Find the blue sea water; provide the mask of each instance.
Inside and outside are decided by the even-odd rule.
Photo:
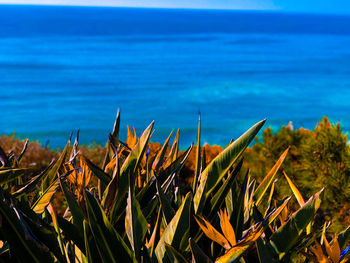
[[[339,121],[346,132],[350,130],[350,16],[341,16],[263,12],[223,11],[79,7],[13,6],[2,5],[0,12],[0,134],[11,134],[14,130],[20,138],[39,139],[43,144],[49,139],[51,148],[62,147],[66,142],[72,130],[81,129],[81,142],[87,144],[93,141],[104,145],[112,128],[118,107],[121,111],[122,139],[126,134],[126,125],[134,126],[139,134],[152,120],[156,120],[153,141],[163,141],[172,130],[181,129],[180,139],[184,147],[195,141],[199,110],[202,117],[202,142],[225,145],[233,138],[237,137],[257,121],[267,118],[267,125],[276,129],[292,120],[294,127],[313,128],[325,114],[334,122]]]

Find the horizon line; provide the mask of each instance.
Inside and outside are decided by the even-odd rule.
[[[204,8],[194,7],[169,7],[137,6],[126,6],[104,5],[82,5],[68,4],[70,5],[64,4],[41,4],[33,3],[29,4],[17,3],[0,3],[0,7],[3,6],[31,6],[64,7],[71,7],[94,8],[102,8],[137,9],[153,9],[176,10],[186,10],[209,11],[226,11],[249,12],[259,12],[289,14],[319,15],[343,16],[350,16],[350,13],[330,12],[326,13],[326,12],[298,11],[292,10],[291,11],[278,8],[274,9],[262,9],[244,8],[240,9],[236,8],[237,9],[223,8],[208,8],[202,7]]]

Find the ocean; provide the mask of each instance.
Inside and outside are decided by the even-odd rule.
[[[88,7],[27,6],[1,5],[0,13],[0,134],[11,134],[15,131],[16,136],[49,144],[51,148],[63,147],[72,131],[80,130],[81,143],[88,144],[94,142],[104,145],[112,128],[119,107],[121,114],[121,139],[126,138],[126,125],[134,127],[139,135],[153,119],[156,127],[151,141],[163,142],[172,130],[180,129],[180,139],[182,149],[195,141],[199,110],[202,118],[202,142],[224,146],[259,120],[267,118],[266,127],[271,126],[275,131],[292,121],[294,128],[313,128],[323,115],[329,116],[332,122],[340,122],[345,132],[350,131],[350,16],[248,11],[114,8]]]

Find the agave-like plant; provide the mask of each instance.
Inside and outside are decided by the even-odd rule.
[[[280,200],[274,200],[274,190],[277,184],[278,172],[288,152],[287,148],[263,180],[259,184],[242,167],[244,152],[264,124],[265,120],[257,123],[239,138],[232,142],[215,158],[207,165],[201,149],[200,140],[201,123],[199,118],[196,151],[196,158],[192,184],[188,187],[181,187],[179,174],[193,148],[193,144],[184,152],[179,151],[179,130],[170,146],[171,133],[158,152],[150,152],[149,141],[153,132],[153,121],[139,137],[127,126],[127,138],[124,143],[119,137],[120,116],[118,112],[114,128],[107,141],[104,162],[100,167],[79,152],[78,135],[72,147],[68,142],[58,159],[35,177],[27,178],[27,169],[20,167],[21,158],[25,152],[26,146],[18,157],[0,150],[0,239],[2,243],[0,250],[0,259],[4,261],[33,262],[231,262],[291,262],[297,258],[298,262],[321,260],[325,262],[345,262],[348,252],[349,228],[337,235],[328,244],[325,227],[321,230],[315,229],[313,219],[320,205],[322,189],[306,201],[288,176],[283,174],[300,206],[299,210],[292,212],[288,207],[291,197]],[[58,193],[63,195],[66,202],[65,213],[58,213],[51,199]],[[325,244],[325,252],[320,244]]]

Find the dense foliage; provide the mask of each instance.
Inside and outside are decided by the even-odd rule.
[[[290,176],[304,194],[311,195],[315,190],[325,186],[324,195],[320,213],[324,216],[326,220],[337,220],[332,229],[337,230],[341,228],[341,224],[346,225],[350,225],[350,146],[348,145],[347,134],[343,134],[339,124],[331,125],[328,119],[324,118],[316,127],[313,131],[301,128],[296,130],[290,125],[282,128],[278,133],[274,134],[270,127],[264,130],[261,143],[257,143],[246,152],[246,164],[254,178],[261,178],[267,173],[273,162],[286,147],[291,147],[288,155],[283,165],[283,169],[288,176]],[[290,190],[287,183],[282,180],[279,184],[278,192],[281,197],[290,194]]]
[[[308,162],[305,176],[315,181],[314,186],[300,192],[294,179],[292,171],[300,171],[292,165],[289,170],[285,160],[292,158],[301,163],[303,159],[289,140],[285,146],[283,138],[272,134],[269,129],[265,130],[262,144],[255,145],[246,155],[248,163],[243,165],[243,153],[265,123],[264,120],[256,124],[240,137],[221,150],[217,147],[200,147],[200,121],[198,126],[197,147],[191,146],[183,152],[179,151],[179,131],[171,144],[171,134],[163,145],[149,143],[154,123],[150,124],[139,138],[128,127],[128,135],[125,143],[119,139],[119,127],[120,119],[118,114],[113,130],[105,147],[79,147],[77,137],[73,146],[68,142],[64,150],[59,154],[46,148],[41,152],[36,144],[24,144],[12,138],[2,137],[0,155],[0,238],[2,246],[0,250],[0,260],[20,262],[175,262],[237,262],[347,262],[349,251],[350,227],[335,235],[330,235],[328,221],[321,226],[314,220],[323,198],[329,204],[338,203],[331,199],[336,191],[324,196],[323,181],[306,172],[318,168],[335,180],[340,180],[339,173],[348,171],[345,165],[347,149],[346,140],[339,127],[330,125],[326,120],[316,128],[314,141],[309,141],[316,153],[322,154],[322,150],[330,154]],[[283,128],[280,133],[292,140],[307,140],[302,134],[310,131],[293,132],[291,128]],[[321,141],[327,135],[326,129],[330,131],[330,145],[326,147]],[[336,154],[333,147],[338,147],[344,151]],[[347,193],[343,191],[345,196],[337,202],[347,201]],[[339,134],[345,141],[345,146],[338,140]],[[285,172],[281,177],[280,168],[283,163]],[[340,162],[339,166],[332,166],[335,159]],[[282,193],[289,192],[290,196],[284,197]],[[246,167],[254,164],[250,172]],[[287,185],[289,189],[283,189],[283,182]],[[348,183],[345,179],[339,183]],[[252,175],[257,175],[257,182]],[[52,156],[56,161],[50,162]],[[331,186],[336,184],[333,180]]]

